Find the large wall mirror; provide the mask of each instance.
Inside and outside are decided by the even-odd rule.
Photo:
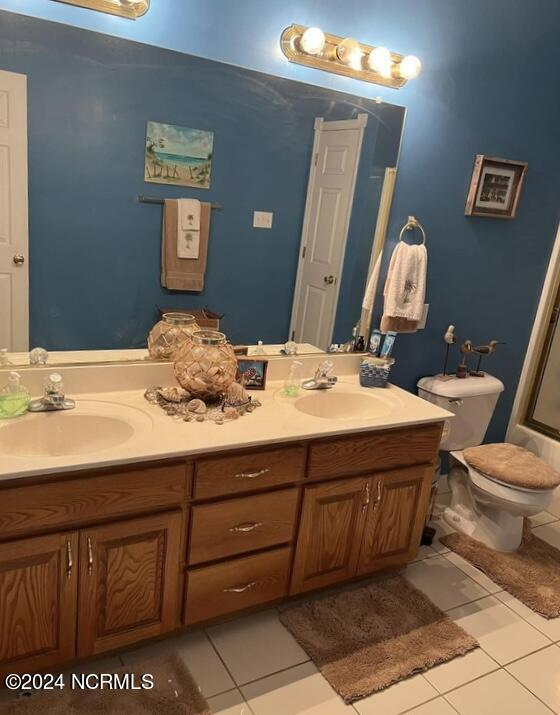
[[[13,14],[1,12],[0,28],[0,69],[27,76],[28,139],[30,348],[40,346],[50,351],[123,351],[98,354],[110,358],[145,349],[147,334],[163,310],[185,311],[209,309],[220,316],[219,327],[234,344],[283,345],[291,336],[306,350],[324,350],[332,343],[345,343],[359,320],[386,174],[396,169],[406,111],[403,107],[263,74],[238,67]],[[168,291],[161,284],[162,199],[193,198],[212,204],[203,291]],[[8,321],[15,319],[2,307],[0,335],[9,336]]]

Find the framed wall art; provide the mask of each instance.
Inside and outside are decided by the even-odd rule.
[[[514,161],[480,154],[476,156],[464,215],[511,219],[515,216],[527,167],[527,162]]]

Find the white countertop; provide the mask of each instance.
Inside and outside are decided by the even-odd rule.
[[[442,421],[454,415],[395,386],[369,389],[359,387],[357,375],[344,375],[332,390],[322,392],[322,399],[338,392],[366,394],[376,398],[376,404],[384,406],[367,416],[326,418],[305,414],[294,407],[295,400],[318,392],[301,392],[298,398],[282,397],[282,381],[269,382],[266,391],[252,391],[252,395],[262,401],[262,406],[241,418],[218,425],[211,421],[186,423],[178,418],[167,416],[159,406],[150,404],[144,399],[143,390],[119,391],[72,394],[77,404],[76,409],[65,413],[28,414],[17,419],[18,424],[33,420],[57,420],[62,431],[65,415],[86,414],[94,408],[97,413],[118,416],[119,407],[131,409],[138,415],[135,434],[127,441],[117,446],[90,453],[59,456],[13,456],[2,453],[0,461],[0,481],[35,475],[59,473],[143,461],[181,457],[232,449],[317,438]],[[0,431],[16,421],[7,420],[0,423]]]

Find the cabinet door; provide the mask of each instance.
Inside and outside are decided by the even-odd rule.
[[[361,554],[357,573],[362,574],[408,562],[415,556],[419,545],[424,524],[434,465],[424,465],[383,473],[374,478],[368,508]]]
[[[76,627],[78,538],[77,531],[17,541],[0,545],[0,673],[19,671],[31,672],[71,658],[75,655],[75,639]]]
[[[294,594],[346,580],[355,575],[367,505],[367,487],[371,481],[367,478],[355,478],[305,488],[301,518],[290,592]]]
[[[179,583],[182,516],[179,511],[91,528],[80,532],[80,573],[78,651],[79,656],[99,653],[170,631],[177,625],[179,613]]]

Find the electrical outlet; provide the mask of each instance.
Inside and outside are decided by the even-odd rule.
[[[253,216],[253,227],[257,228],[270,229],[272,228],[273,214],[272,212],[254,211]]]

